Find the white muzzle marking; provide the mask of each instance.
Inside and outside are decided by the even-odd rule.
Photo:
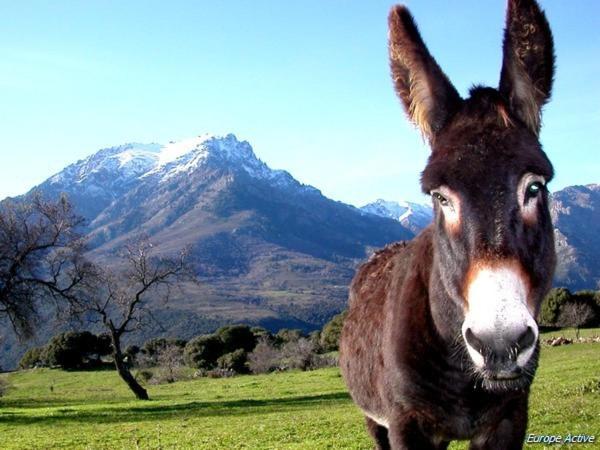
[[[475,336],[493,336],[493,341],[500,347],[509,340],[514,339],[526,331],[530,326],[535,335],[535,343],[539,334],[537,325],[527,305],[527,287],[520,273],[510,266],[487,267],[483,266],[475,274],[466,290],[466,299],[468,303],[468,311],[462,326],[463,339],[467,329],[471,329]],[[482,368],[485,364],[484,355],[470,345],[465,338],[469,354],[477,367]],[[516,362],[520,367],[524,366],[534,352],[535,344],[519,352]]]

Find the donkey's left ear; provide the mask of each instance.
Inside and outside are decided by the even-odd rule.
[[[441,130],[461,101],[459,94],[430,54],[422,39],[415,23],[409,11],[401,4],[392,8],[389,15],[389,51],[391,71],[395,89],[411,121],[419,127],[423,135],[430,141],[434,140],[436,134]]]
[[[552,34],[545,15],[535,0],[509,0],[507,12],[503,49],[503,63],[500,80],[499,90],[508,100],[512,110],[534,134],[538,135],[541,127],[541,108],[549,100],[553,81],[555,57]]]

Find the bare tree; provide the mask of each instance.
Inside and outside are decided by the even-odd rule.
[[[181,370],[184,364],[183,357],[183,347],[172,342],[167,342],[165,346],[158,350],[157,361],[162,375],[160,378],[168,383],[172,383],[178,380],[181,375]]]
[[[122,260],[122,269],[97,268],[92,282],[88,284],[87,300],[79,305],[78,315],[86,315],[88,320],[93,320],[94,315],[109,332],[113,349],[113,359],[118,373],[138,399],[148,400],[148,393],[132,375],[125,360],[126,356],[122,350],[122,339],[124,335],[141,329],[155,321],[148,303],[150,299],[159,297],[167,302],[172,288],[179,281],[192,278],[185,262],[186,252],[182,251],[178,258],[156,258],[151,256],[152,244],[145,241],[127,245]]]
[[[91,265],[82,257],[84,244],[77,230],[84,220],[74,213],[71,205],[65,196],[55,201],[46,201],[36,194],[28,201],[5,200],[0,205],[0,315],[8,317],[17,336],[26,338],[32,336],[41,308],[47,308],[49,301],[53,306],[70,305],[77,302],[79,298],[77,292],[83,281],[91,269]]]
[[[248,356],[248,362],[251,372],[256,374],[267,373],[278,368],[281,358],[281,351],[275,347],[270,339],[266,337],[262,337],[259,341],[254,349]]]
[[[594,319],[594,310],[592,305],[580,300],[578,301],[571,301],[563,305],[559,317],[559,322],[561,326],[575,327],[576,340],[579,340],[580,336],[580,328],[586,325]]]

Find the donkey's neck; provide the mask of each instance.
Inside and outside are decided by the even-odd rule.
[[[434,263],[431,269],[429,289],[429,305],[432,318],[437,332],[444,342],[451,345],[460,341],[461,335],[461,326],[463,318],[463,313],[459,305],[453,300],[443,284],[441,278],[438,265]]]
[[[442,278],[439,259],[435,257],[434,233],[431,227],[425,237],[427,239],[430,250],[430,257],[421,265],[420,269],[423,274],[423,278],[428,284],[428,296],[429,310],[436,333],[443,342],[447,348],[452,349],[460,342],[461,336],[461,326],[464,318],[464,314],[460,306],[451,296],[442,282]],[[453,354],[457,352],[452,351]]]

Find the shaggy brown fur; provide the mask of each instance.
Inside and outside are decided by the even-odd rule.
[[[503,380],[475,370],[460,330],[469,306],[464,293],[472,272],[481,264],[512,266],[526,281],[529,306],[536,312],[550,285],[555,263],[553,236],[545,187],[536,199],[537,210],[535,220],[525,221],[519,210],[517,184],[529,172],[549,182],[554,171],[538,140],[540,109],[550,96],[554,64],[552,37],[545,16],[534,0],[509,0],[504,46],[504,59],[499,89],[475,87],[467,100],[462,100],[426,48],[407,9],[399,5],[390,12],[390,60],[394,85],[409,117],[430,141],[433,150],[422,176],[422,188],[427,194],[443,185],[460,197],[460,220],[448,231],[440,203],[434,200],[435,222],[411,242],[393,244],[378,252],[358,270],[350,289],[349,310],[340,341],[340,367],[353,399],[366,415],[367,427],[379,449],[445,449],[453,439],[471,439],[471,449],[521,449],[526,429],[529,388],[537,365],[539,345],[517,379]],[[534,345],[530,335],[519,341]]]

